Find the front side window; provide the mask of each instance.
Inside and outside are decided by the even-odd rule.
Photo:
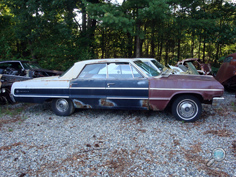
[[[86,65],[82,71],[79,76],[79,78],[106,78],[106,64],[88,64],[90,65]]]
[[[133,76],[129,63],[109,63],[108,66],[108,78],[121,78],[125,79],[129,78],[133,78]]]

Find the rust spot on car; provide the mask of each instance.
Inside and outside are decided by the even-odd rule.
[[[85,104],[81,101],[74,99],[73,102],[75,107],[78,108],[92,108],[92,106],[87,104]]]
[[[99,102],[100,105],[102,106],[109,107],[113,107],[117,105],[113,102],[109,100],[104,99],[100,99]]]
[[[159,111],[161,109],[156,108],[158,107],[152,104],[150,104],[150,109],[154,111]]]
[[[139,101],[141,102],[141,107],[143,107],[149,109],[149,100],[143,100]]]

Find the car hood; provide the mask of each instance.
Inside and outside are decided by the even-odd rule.
[[[155,77],[150,79],[150,87],[154,87],[169,88],[173,88],[194,89],[194,90],[201,89],[221,89],[223,92],[224,88],[213,76],[193,75],[170,75],[167,77]]]

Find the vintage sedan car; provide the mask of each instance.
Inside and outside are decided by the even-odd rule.
[[[18,102],[23,102],[42,103],[46,101],[52,101],[52,109],[58,116],[67,116],[73,113],[75,108],[100,109],[124,109],[151,110],[158,111],[170,107],[174,116],[179,120],[188,121],[195,121],[200,117],[202,110],[202,103],[210,104],[214,101],[222,99],[224,89],[222,85],[211,76],[189,75],[174,75],[166,73],[160,73],[150,67],[138,59],[97,59],[78,62],[73,65],[70,69],[61,76],[52,77],[36,78],[31,80],[16,82],[12,85],[11,93],[14,100]]]

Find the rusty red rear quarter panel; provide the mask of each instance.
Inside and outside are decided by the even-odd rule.
[[[196,94],[202,97],[203,101],[211,101],[214,97],[218,97],[222,96],[224,91],[224,87],[217,81],[211,76],[185,75],[170,75],[167,77],[156,77],[150,78],[149,85],[149,92],[150,108],[153,110],[164,110],[172,98],[180,94]]]

